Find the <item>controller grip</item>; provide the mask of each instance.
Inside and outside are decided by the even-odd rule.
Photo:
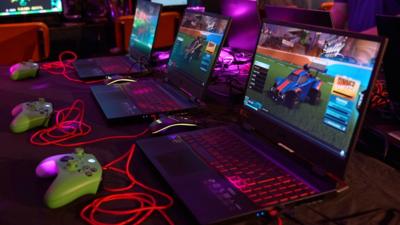
[[[61,176],[59,174],[47,191],[44,197],[44,201],[49,208],[58,208],[63,206],[85,195],[90,194],[96,194],[99,186],[100,180],[96,179],[84,179],[86,178],[78,175],[77,176],[71,175],[73,176]]]
[[[21,133],[27,131],[30,127],[30,120],[26,115],[20,114],[18,116],[13,119],[10,125],[10,128],[13,133]]]

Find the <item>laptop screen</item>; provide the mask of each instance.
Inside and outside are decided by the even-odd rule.
[[[130,38],[130,46],[129,51],[131,56],[135,58],[143,58],[147,60],[150,58],[155,38],[157,27],[161,9],[161,5],[153,3],[143,0],[138,0],[137,3],[134,19],[132,31]]]
[[[174,70],[182,71],[187,77],[205,87],[211,73],[216,59],[224,39],[229,22],[229,18],[215,16],[210,14],[205,14],[197,12],[186,11],[177,35],[168,65],[169,71]]]
[[[62,4],[61,0],[37,0],[33,1],[25,0],[8,0],[6,1],[4,0],[0,2],[0,16],[22,15],[31,14],[57,13],[62,12]]]
[[[248,108],[269,116],[284,126],[303,134],[306,139],[310,140],[340,158],[346,158],[360,114],[359,110],[365,93],[368,88],[373,76],[373,70],[380,48],[380,42],[361,39],[330,33],[320,32],[283,25],[268,23],[264,23],[261,32],[243,104]]]

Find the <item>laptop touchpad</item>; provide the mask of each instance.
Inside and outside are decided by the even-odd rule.
[[[191,151],[187,149],[183,150],[169,152],[167,154],[163,154],[157,157],[158,161],[165,171],[171,176],[183,176],[191,174],[202,171],[207,171],[209,168]]]

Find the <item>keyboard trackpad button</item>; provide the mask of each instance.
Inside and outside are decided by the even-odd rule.
[[[194,173],[203,172],[210,169],[192,152],[187,150],[180,150],[172,152],[169,152],[156,157],[159,163],[167,173],[171,176],[184,176],[189,175]]]

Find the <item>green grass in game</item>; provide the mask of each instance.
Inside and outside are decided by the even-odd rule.
[[[284,105],[274,101],[267,95],[267,91],[273,86],[276,78],[280,77],[285,78],[295,69],[302,67],[283,62],[272,58],[257,54],[256,56],[256,60],[270,65],[266,83],[263,95],[259,95],[259,93],[248,90],[259,96],[258,101],[263,102],[273,115],[283,118],[288,122],[304,130],[318,138],[329,143],[335,143],[335,147],[342,149],[347,149],[350,139],[349,131],[354,130],[354,120],[352,119],[346,133],[340,131],[328,126],[323,123],[323,119],[330,96],[334,78],[323,73],[319,73],[318,76],[323,82],[321,89],[321,102],[317,105],[312,105],[307,102],[300,102],[295,108],[291,109]]]

